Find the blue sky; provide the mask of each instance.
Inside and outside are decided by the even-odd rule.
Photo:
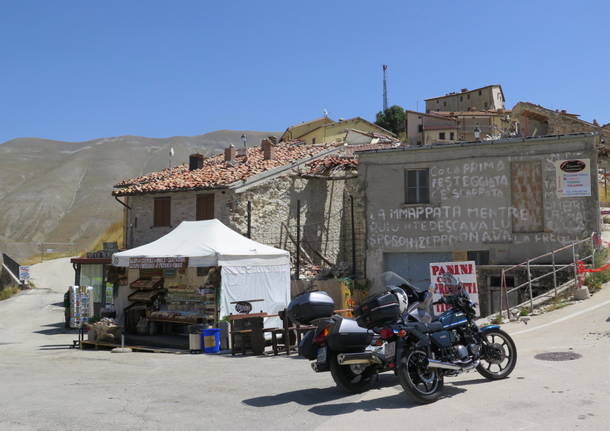
[[[509,107],[522,100],[581,114],[583,119],[610,123],[609,37],[606,29],[610,6],[603,1],[519,1],[503,2],[481,1],[304,1],[106,1],[101,2],[22,0],[0,4],[0,142],[19,137],[32,136],[74,141],[129,134],[157,137],[198,134],[219,129],[283,131],[288,125],[319,117],[325,108],[333,118],[357,116],[373,119],[382,104],[381,64],[389,64],[389,102],[411,109],[422,108],[424,98],[494,83],[502,83]]]

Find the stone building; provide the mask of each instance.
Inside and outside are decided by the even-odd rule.
[[[513,121],[517,122],[516,128],[518,129],[520,135],[527,137],[532,136],[555,135],[574,133],[591,132],[600,134],[600,144],[610,145],[610,124],[601,127],[595,120],[591,123],[584,120],[580,119],[578,114],[569,113],[565,110],[553,110],[528,102],[519,102],[513,108],[512,113]]]
[[[352,267],[352,247],[355,247],[357,268],[362,268],[364,251],[364,226],[361,201],[358,196],[357,163],[353,152],[359,149],[386,148],[392,143],[347,146],[340,144],[306,145],[301,142],[284,142],[277,144],[266,138],[260,146],[238,151],[233,147],[226,148],[224,154],[206,158],[199,154],[191,155],[189,164],[123,181],[115,186],[113,196],[125,198],[125,242],[127,249],[153,241],[168,233],[182,221],[217,218],[231,228],[260,242],[291,251],[293,258],[296,250],[297,202],[300,201],[301,247],[304,264]],[[352,199],[354,204],[356,234],[352,241]]]
[[[365,133],[373,133],[387,139],[393,140],[397,137],[393,133],[379,126],[360,117],[354,117],[354,118],[336,121],[325,122],[314,128],[307,127],[306,131],[297,136],[296,130],[288,129],[283,136],[294,136],[294,139],[301,141],[307,144],[314,145],[332,143],[342,143],[346,142],[347,134],[349,130],[356,130]],[[303,127],[303,125],[293,126],[294,127]]]
[[[471,111],[504,110],[504,106],[505,100],[501,85],[490,85],[472,90],[462,89],[460,93],[452,92],[440,97],[425,99],[426,105],[426,113],[438,111],[450,112]]]
[[[416,146],[427,145],[442,142],[449,143],[458,140],[458,125],[456,119],[445,115],[439,115],[434,112],[427,114],[409,110],[405,110],[405,126],[407,137],[407,144]]]
[[[385,270],[392,270],[406,277],[416,284],[427,287],[429,283],[428,263],[457,260],[475,260],[478,265],[506,265],[520,263],[576,240],[586,238],[600,229],[596,145],[600,137],[591,133],[536,138],[513,138],[500,140],[366,151],[359,154],[359,176],[365,199],[367,227],[366,276],[379,284],[379,275]],[[572,193],[561,185],[561,163],[567,160],[580,160],[587,165],[581,188]],[[495,276],[496,284],[501,268],[496,267],[483,278],[479,275],[479,285],[483,289]]]

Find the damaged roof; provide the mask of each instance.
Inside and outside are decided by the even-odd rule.
[[[272,159],[264,160],[263,150],[258,146],[247,149],[247,156],[237,154],[232,161],[225,161],[224,154],[208,157],[203,162],[203,167],[191,171],[186,164],[126,180],[114,185],[113,196],[124,196],[140,194],[220,188],[227,188],[235,183],[244,182],[250,177],[267,172],[286,166],[298,165],[309,161],[314,157],[325,154],[334,148],[338,149],[336,144],[313,146],[300,143],[287,142],[275,145]]]
[[[326,172],[330,169],[356,169],[358,164],[355,153],[363,150],[384,149],[396,146],[396,142],[358,145],[348,145],[335,143],[320,145],[307,145],[301,142],[290,141],[273,145],[273,159],[265,160],[261,146],[248,148],[247,155],[236,155],[232,161],[225,161],[224,153],[204,159],[202,168],[190,170],[186,164],[134,178],[124,180],[115,185],[112,194],[116,196],[126,196],[142,194],[211,189],[220,188],[239,187],[262,176],[266,178],[299,167],[310,173],[319,173]]]

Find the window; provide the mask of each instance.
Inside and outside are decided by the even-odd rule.
[[[429,169],[407,169],[405,172],[405,191],[406,189],[405,203],[410,204],[429,203]]]
[[[443,106],[447,106],[447,102],[445,100],[443,103]]]
[[[476,266],[483,265],[489,265],[489,251],[487,250],[481,250],[477,251],[469,251],[467,252],[467,256],[468,260],[476,261],[475,262]]]
[[[201,194],[197,195],[196,206],[196,220],[209,220],[214,218],[214,194],[210,193],[211,194]]]
[[[316,143],[316,138],[314,138],[316,137],[312,138],[312,145],[315,145]]]
[[[482,91],[480,89],[478,92],[479,97],[480,96],[482,95]]]
[[[468,101],[470,98],[470,94],[468,94],[467,97]]]
[[[450,132],[450,140],[454,140],[454,132]]]
[[[463,96],[460,96],[460,101],[463,101]]]
[[[439,140],[445,140],[445,132],[439,132]]]
[[[171,198],[169,197],[154,198],[154,215],[153,226],[158,227],[171,225]]]
[[[419,124],[418,127],[418,131],[419,133],[423,132],[423,124]]]

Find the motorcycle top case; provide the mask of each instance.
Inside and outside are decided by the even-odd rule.
[[[309,324],[312,320],[332,316],[335,308],[335,304],[333,300],[326,292],[320,291],[316,291],[312,292],[306,292],[294,298],[289,304],[286,311],[288,316],[291,320],[300,324]]]
[[[369,329],[391,322],[398,320],[400,316],[400,309],[398,300],[396,296],[390,292],[384,292],[384,293],[366,298],[354,311],[357,321],[359,325]]]
[[[326,341],[328,346],[332,351],[345,353],[360,352],[372,342],[373,335],[370,331],[358,325],[356,321],[349,319],[339,317],[336,322],[331,332],[327,337]]]

